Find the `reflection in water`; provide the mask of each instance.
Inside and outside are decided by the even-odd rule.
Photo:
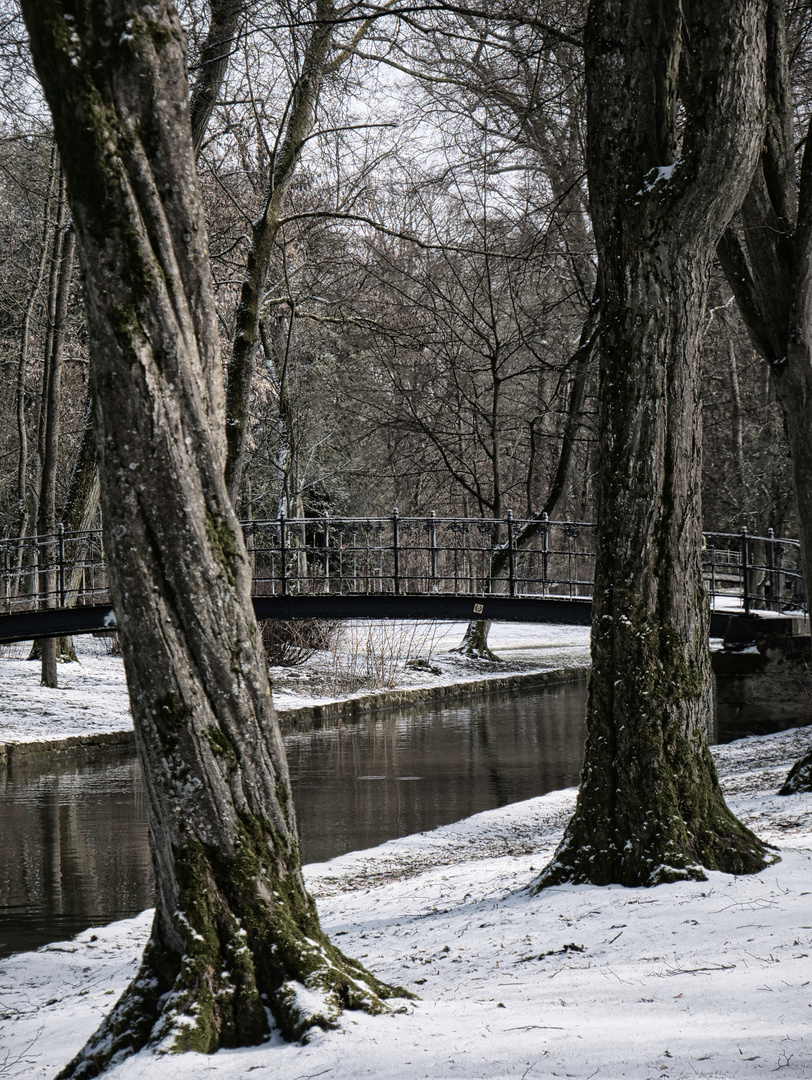
[[[313,722],[285,735],[304,862],[322,861],[344,852],[373,846],[391,838],[425,830],[483,811],[576,783],[583,755],[585,695],[582,685],[497,695],[458,705],[392,711],[333,728]],[[89,927],[133,915],[153,903],[144,798],[138,764],[131,753],[109,750],[95,764],[77,756],[25,763],[0,774],[0,956],[62,939]]]
[[[427,830],[482,811],[577,783],[583,754],[585,693],[584,687],[561,686],[542,691],[503,694],[447,707],[422,707],[420,712],[399,710],[338,727],[319,728],[312,724],[286,735],[285,741],[305,862],[323,861],[346,851],[372,847],[390,838]]]
[[[73,755],[57,758],[50,766],[42,758],[0,772],[0,956],[68,937],[91,925],[99,925],[137,913],[153,903],[150,859],[146,836],[146,813],[139,767],[131,752],[106,751],[103,762],[94,764]]]

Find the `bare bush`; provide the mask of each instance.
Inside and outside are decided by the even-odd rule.
[[[336,639],[338,631],[338,622],[320,619],[302,619],[300,620],[271,620],[260,623],[263,644],[271,666],[291,667],[301,665],[317,652],[330,650]]]
[[[436,622],[424,623],[389,620],[374,624],[361,621],[349,621],[343,625],[337,637],[328,678],[330,692],[337,694],[352,693],[360,689],[391,689],[402,681],[407,663],[417,657],[430,659],[435,643],[438,626]]]
[[[26,659],[30,650],[30,642],[14,642],[0,645],[0,659],[21,660]]]
[[[97,639],[101,640],[108,656],[121,656],[121,649],[117,630],[100,630],[98,631],[93,631],[92,636]]]

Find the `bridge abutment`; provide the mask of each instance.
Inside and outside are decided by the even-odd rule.
[[[723,648],[711,654],[714,677],[714,703],[713,712],[714,734],[723,739],[763,734],[798,726],[812,725],[812,641],[808,619],[791,617],[766,618],[735,616],[730,621]]]

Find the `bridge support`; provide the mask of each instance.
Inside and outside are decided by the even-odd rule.
[[[812,723],[812,639],[808,620],[801,618],[761,618],[741,616],[731,618],[723,649],[712,654],[712,664],[714,675],[714,735],[726,738],[766,733]]]

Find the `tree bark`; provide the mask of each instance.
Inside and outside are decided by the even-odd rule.
[[[218,336],[204,219],[193,157],[185,66],[185,41],[175,10],[165,1],[144,9],[123,0],[99,0],[66,17],[58,0],[24,0],[23,9],[35,63],[49,103],[68,184],[85,277],[105,540],[109,574],[146,792],[156,888],[156,916],[140,972],[101,1027],[61,1077],[91,1077],[147,1044],[160,1052],[189,1049],[205,1051],[260,1042],[269,1035],[269,1012],[283,1036],[297,1039],[312,1025],[330,1026],[344,1006],[379,1011],[388,989],[329,943],[303,882],[288,773],[250,598],[250,565],[223,479],[224,417]]]
[[[692,0],[656,5],[640,0],[591,0],[586,33],[590,196],[599,257],[599,290],[601,298],[598,537],[592,628],[592,667],[587,712],[588,738],[576,810],[559,848],[534,888],[565,882],[617,883],[633,886],[704,877],[705,868],[737,873],[758,871],[766,864],[765,846],[735,818],[724,803],[707,743],[710,685],[707,602],[701,576],[701,453],[700,350],[709,274],[716,244],[747,189],[763,136],[763,8],[760,0]],[[685,114],[681,133],[677,124],[679,99]]]
[[[737,222],[725,232],[717,252],[755,348],[767,361],[778,400],[782,408],[790,452],[804,581],[809,589],[812,578],[812,120],[806,132],[799,184],[796,176],[793,119],[794,105],[789,71],[784,4],[781,0],[767,0],[766,133],[761,156]],[[780,792],[786,794],[808,789],[812,781],[812,751],[795,765]]]

